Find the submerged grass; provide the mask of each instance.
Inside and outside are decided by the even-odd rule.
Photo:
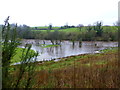
[[[48,61],[43,63],[39,62],[32,63],[32,64],[36,64],[35,68],[35,76],[33,77],[33,81],[31,87],[34,88],[119,88],[120,86],[120,77],[119,79],[120,72],[118,66],[118,54],[117,49],[114,49],[114,48],[110,50],[106,50],[105,52],[97,54],[86,54],[75,56],[70,56],[66,58],[61,58],[61,60],[56,62],[54,61]],[[17,73],[17,70],[15,70],[13,74],[16,75],[15,73]],[[11,66],[14,67],[18,67],[16,66]],[[25,79],[24,77],[23,82]],[[20,87],[24,87],[24,84],[23,86]]]
[[[43,48],[46,48],[59,46],[61,45],[52,45],[40,44],[39,46]]]

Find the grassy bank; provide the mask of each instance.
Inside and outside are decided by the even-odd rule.
[[[11,60],[12,65],[14,63],[20,62],[21,60],[22,54],[24,49],[22,48],[16,48],[16,52],[12,59]],[[30,50],[31,53],[35,53],[35,51],[34,50]],[[26,52],[25,50],[24,55]]]
[[[104,53],[94,54],[86,54],[75,56],[71,56],[66,58],[62,58],[61,60],[57,62],[53,61],[43,62],[45,63],[40,62],[36,62],[35,68],[34,74],[35,74],[31,81],[33,82],[30,85],[31,88],[75,88],[73,87],[78,88],[116,88],[120,87],[120,78],[118,77],[120,74],[120,72],[118,68],[118,54],[117,49],[112,49],[110,50],[105,50],[101,51]],[[24,83],[27,77],[27,71],[26,74],[24,76],[20,86],[18,87],[24,87]],[[13,74],[16,78],[17,76],[17,69]],[[18,66],[11,66],[15,68]]]

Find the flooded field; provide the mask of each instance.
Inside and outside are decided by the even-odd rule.
[[[32,44],[32,49],[39,52],[39,57],[38,55],[37,61],[49,60],[59,58],[65,57],[73,55],[85,54],[90,53],[99,53],[99,50],[101,50],[112,47],[116,47],[118,46],[118,42],[111,42],[95,41],[97,42],[93,41],[83,41],[81,45],[80,45],[78,41],[75,41],[74,45],[71,41],[63,41],[62,40],[61,45],[52,47],[48,47],[44,48],[40,46],[41,44],[52,45],[51,41],[49,40],[43,40],[27,39],[28,40],[24,39],[22,42],[22,45],[18,47],[24,47],[26,43],[27,44]]]

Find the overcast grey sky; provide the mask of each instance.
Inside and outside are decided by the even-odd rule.
[[[67,22],[68,24],[69,25],[74,25],[83,24],[85,25],[92,24],[97,21],[104,21],[102,22],[106,25],[113,25],[118,19],[118,1],[120,1],[120,0],[0,0],[0,24],[3,24],[7,16],[10,16],[10,23],[27,24],[25,25],[34,26],[42,26],[49,25],[50,23],[54,26],[58,26],[65,25]]]

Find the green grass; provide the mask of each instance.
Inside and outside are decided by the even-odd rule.
[[[103,32],[117,32],[118,30],[118,28],[114,26],[103,26]]]
[[[52,47],[61,46],[59,45],[45,45],[47,46],[43,46],[42,48],[47,48]]]
[[[21,60],[23,49],[24,48],[18,48],[17,47],[16,52],[12,59],[11,60],[12,64],[15,63],[22,61]],[[30,50],[31,53],[35,53],[35,51],[34,50]]]
[[[52,45],[40,44],[41,45],[37,45],[43,48],[46,48],[59,46],[61,45]]]
[[[47,32],[48,30],[32,30],[34,32]],[[48,31],[53,32],[54,32],[54,30],[50,30]]]
[[[78,32],[80,30],[77,28],[69,28],[65,29],[57,30],[59,31],[62,32],[60,31],[69,32]],[[37,31],[37,32],[41,31],[44,32],[48,30],[31,30],[33,31]],[[84,32],[85,30],[85,28],[84,28],[80,31]],[[56,30],[50,30],[50,32],[54,32]]]
[[[70,32],[70,31],[74,32],[78,31],[78,28],[69,28],[65,29],[62,29],[58,31]]]
[[[48,29],[50,27],[46,26],[41,26],[37,27],[37,29]],[[52,29],[59,29],[61,27],[52,27]],[[31,27],[31,29],[35,29],[35,27]]]
[[[48,29],[48,26],[38,26],[37,29],[43,29],[41,28]],[[32,29],[36,27],[31,27]]]
[[[42,48],[54,47],[59,46],[61,45],[47,45],[43,47]]]
[[[112,48],[101,50],[99,51],[103,53],[111,51],[112,52],[116,52],[118,49],[118,47],[110,47]]]

